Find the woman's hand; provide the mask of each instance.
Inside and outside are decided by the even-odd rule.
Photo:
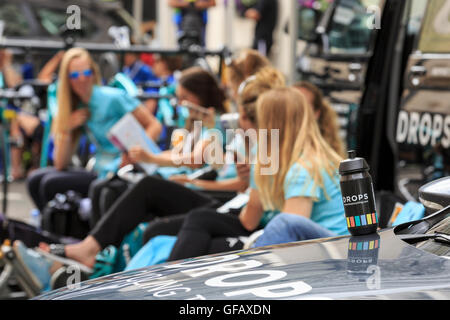
[[[128,165],[133,164],[133,163],[130,159],[127,153],[126,154],[125,152],[121,154],[121,164],[120,162],[119,168],[122,168]]]
[[[69,130],[74,130],[80,127],[86,123],[90,116],[90,112],[88,108],[81,108],[83,109],[78,109],[72,112],[70,118],[70,122],[69,126],[70,126]]]
[[[259,224],[264,213],[264,210],[258,191],[254,189],[251,189],[248,202],[246,206],[242,209],[239,215],[239,219],[241,223],[244,228],[251,232],[255,231]]]
[[[153,162],[153,154],[150,153],[146,151],[141,147],[140,146],[136,146],[131,148],[128,152],[128,156],[130,160],[134,163],[145,162]]]
[[[236,164],[237,171],[238,177],[243,181],[247,181],[247,183],[250,179],[250,165],[246,164]]]

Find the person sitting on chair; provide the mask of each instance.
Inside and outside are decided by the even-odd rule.
[[[63,193],[69,189],[78,192],[83,196],[87,196],[90,183],[98,177],[104,177],[117,171],[122,160],[120,151],[111,143],[107,137],[108,130],[127,113],[131,113],[141,123],[149,137],[156,140],[160,134],[161,128],[160,124],[137,99],[131,97],[125,91],[115,88],[100,85],[100,72],[87,50],[80,48],[73,48],[64,53],[59,71],[57,93],[58,110],[52,125],[52,131],[54,139],[54,167],[43,168],[35,171],[28,177],[27,184],[28,190],[33,201],[39,210],[43,209],[47,202],[53,198],[56,193]],[[71,159],[77,145],[82,132],[85,132],[96,148],[94,171],[71,167]]]

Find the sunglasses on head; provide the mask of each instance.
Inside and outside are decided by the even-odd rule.
[[[76,71],[69,73],[69,78],[72,79],[78,79],[80,75],[81,74],[82,74],[86,77],[89,77],[93,75],[93,71],[91,69],[87,69],[83,71]]]

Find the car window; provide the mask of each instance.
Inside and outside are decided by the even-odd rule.
[[[382,15],[380,15],[384,1],[380,0],[341,0],[337,6],[331,22],[328,34],[330,51],[333,53],[365,53],[370,49],[372,36],[377,29],[377,24]]]
[[[8,3],[0,4],[0,21],[4,21],[4,30],[3,35],[7,37],[19,37],[26,36],[30,34],[30,29],[27,21],[20,8],[17,4]]]
[[[330,2],[325,0],[317,0],[313,1],[309,0],[300,0],[299,6],[298,21],[298,33],[299,39],[308,41],[312,41],[316,35],[316,28],[321,19],[324,12],[329,8]]]
[[[412,34],[416,36],[418,36],[420,33],[421,28],[422,24],[425,14],[427,5],[427,1],[421,0],[412,0],[411,3],[411,7],[408,18],[408,34]]]
[[[432,1],[428,1],[428,5],[423,24],[418,49],[424,53],[450,53],[450,1],[446,0],[434,0]]]
[[[61,33],[61,28],[66,24],[67,17],[67,13],[63,10],[58,10],[46,8],[36,8],[35,11],[37,15],[39,21],[42,26],[50,35],[57,36]],[[88,38],[92,36],[97,30],[94,24],[84,16],[81,19],[81,29],[83,32],[83,38]]]

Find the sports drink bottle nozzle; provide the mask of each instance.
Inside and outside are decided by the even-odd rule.
[[[354,236],[366,235],[376,233],[378,226],[378,219],[375,204],[375,199],[372,179],[369,173],[369,167],[364,158],[358,158],[355,151],[348,151],[349,159],[344,160],[340,163],[339,172],[341,176],[340,183],[348,230]]]

